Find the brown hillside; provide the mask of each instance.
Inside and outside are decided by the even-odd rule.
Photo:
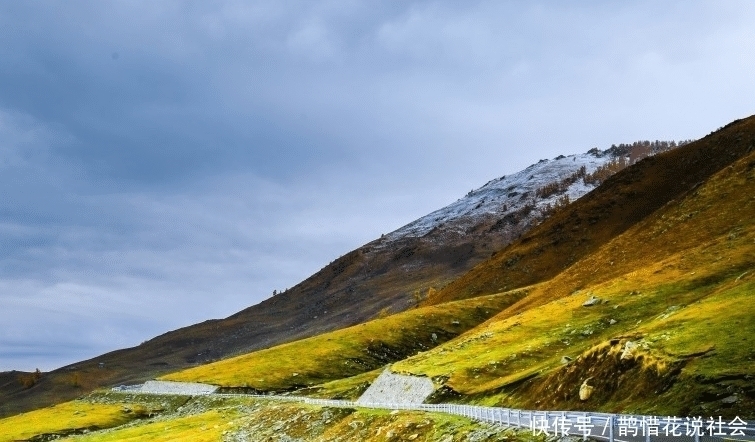
[[[548,280],[603,245],[667,203],[684,195],[714,174],[755,149],[755,115],[744,119],[735,121],[702,139],[675,150],[645,159],[613,176],[595,190],[558,212],[517,241],[448,285],[427,302],[431,304],[495,293]]]

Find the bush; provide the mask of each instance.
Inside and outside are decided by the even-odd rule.
[[[30,388],[33,386],[41,379],[42,375],[41,371],[37,368],[33,373],[21,374],[18,378],[19,383],[26,389]]]

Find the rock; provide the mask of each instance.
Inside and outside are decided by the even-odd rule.
[[[431,335],[431,339],[434,341],[437,341],[438,338],[436,333],[432,333]]]
[[[613,325],[617,323],[617,322],[619,322],[614,319],[610,319],[609,322],[610,325]]]
[[[413,434],[409,436],[408,435],[408,440],[414,440],[418,438],[419,436],[419,434],[415,434],[417,433]]]
[[[451,321],[451,325],[460,325],[460,321],[456,320],[452,320],[454,321]]]
[[[588,381],[592,378],[587,378],[582,384],[580,387],[579,392],[579,397],[581,401],[585,401],[589,399],[591,396],[595,387],[588,385]]]
[[[620,357],[620,361],[621,360],[631,359],[634,358],[634,352],[637,348],[638,347],[637,343],[636,343],[632,341],[627,341],[624,346],[624,348]]]
[[[736,396],[738,395],[731,395],[721,400],[722,403],[727,404],[733,404],[739,401],[739,398]]]
[[[573,359],[567,356],[563,356],[561,359],[561,363],[565,365],[569,364],[572,360]]]
[[[581,305],[587,307],[595,305],[601,302],[601,299],[592,295]]]

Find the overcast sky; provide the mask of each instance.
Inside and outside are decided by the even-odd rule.
[[[538,160],[634,140],[698,138],[731,121],[755,113],[755,1],[531,2],[357,1],[164,1],[72,1],[0,2],[0,370],[48,370],[121,347],[132,346],[160,333],[211,318],[225,317],[303,279],[343,253],[445,205],[495,177],[515,172]]]

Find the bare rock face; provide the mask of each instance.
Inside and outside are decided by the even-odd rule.
[[[591,379],[589,378],[584,381],[580,387],[579,393],[579,397],[581,401],[585,401],[589,399],[591,396],[595,387],[588,385],[588,381]]]

